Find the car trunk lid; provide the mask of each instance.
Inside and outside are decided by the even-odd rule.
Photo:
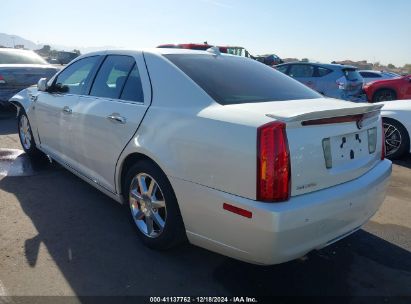
[[[315,99],[269,102],[225,106],[231,112],[241,110],[247,111],[248,115],[254,117],[260,117],[264,116],[272,121],[281,121],[285,123],[290,155],[291,175],[291,197],[327,188],[353,180],[361,176],[373,168],[381,159],[382,140],[380,111],[381,105],[361,104],[327,98]],[[258,119],[258,125],[268,122]]]
[[[344,104],[344,108],[332,106],[328,109],[314,107],[308,111],[303,108],[296,110],[293,114],[281,115],[281,111],[268,113],[267,117],[286,122],[291,162],[291,195],[294,196],[319,190],[347,182],[363,175],[375,166],[381,159],[382,136],[379,105],[366,105]]]

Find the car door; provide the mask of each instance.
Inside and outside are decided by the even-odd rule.
[[[111,192],[116,192],[114,180],[116,164],[121,152],[136,132],[151,102],[151,88],[142,53],[137,53],[137,56],[133,56],[117,54],[108,55],[104,60],[95,78],[88,96],[80,96],[79,102],[73,110],[76,118],[72,145],[76,146],[75,158],[77,170],[99,185]]]
[[[313,65],[307,64],[292,64],[289,69],[288,71],[288,75],[292,77],[311,88],[317,91],[317,86],[315,81],[314,74],[315,69]]]
[[[89,85],[89,81],[98,62],[99,56],[94,56],[81,59],[68,66],[56,76],[51,85],[46,92],[39,92],[35,100],[35,114],[40,142],[40,147],[47,153],[57,159],[66,163],[70,163],[70,156],[74,147],[70,146],[69,144],[73,126],[73,115],[72,110],[78,102],[79,96],[84,93]]]

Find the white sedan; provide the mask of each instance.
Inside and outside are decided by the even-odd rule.
[[[384,144],[380,111],[381,105],[353,103],[326,98],[280,72],[251,59],[220,54],[218,50],[194,51],[171,49],[157,49],[144,51],[104,51],[81,56],[48,81],[40,80],[38,86],[22,91],[11,100],[19,109],[18,122],[20,138],[24,150],[33,157],[46,154],[95,187],[129,208],[132,222],[141,240],[152,248],[169,248],[188,239],[191,243],[234,258],[258,264],[276,264],[300,257],[312,250],[326,246],[358,230],[377,210],[384,199],[391,171],[391,161],[384,159]]]
[[[397,159],[411,152],[410,147],[411,121],[411,100],[398,100],[394,101],[390,101],[377,103],[383,105],[381,113],[383,119],[385,132],[386,152],[388,158]]]

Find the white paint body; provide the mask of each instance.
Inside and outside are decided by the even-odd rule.
[[[177,198],[189,241],[194,244],[238,259],[259,264],[276,264],[300,257],[314,249],[323,247],[359,229],[378,209],[384,199],[391,170],[391,161],[380,159],[382,140],[380,115],[364,123],[364,129],[378,127],[377,152],[366,154],[351,162],[342,162],[334,169],[326,169],[321,141],[325,138],[358,132],[355,122],[301,127],[301,121],[305,120],[355,114],[378,110],[380,106],[356,104],[339,100],[321,98],[317,99],[229,105],[221,106],[186,75],[162,56],[169,53],[214,55],[195,51],[158,49],[146,51],[111,51],[94,53],[94,55],[121,54],[133,56],[139,68],[145,97],[142,103],[129,102],[121,100],[40,92],[33,87],[19,93],[11,100],[25,109],[31,123],[37,146],[67,168],[117,201],[122,202],[121,177],[124,162],[130,154],[139,153],[152,159],[165,173],[169,179]],[[257,142],[257,127],[275,120],[286,121],[291,161],[291,199],[281,203],[264,203],[256,200]],[[228,212],[222,208],[224,202],[252,211],[251,219]],[[105,118],[113,112],[119,113],[128,119],[125,125],[114,124]],[[61,109],[69,104],[73,115],[65,115]]]
[[[389,101],[377,103],[383,105],[381,112],[381,116],[393,119],[401,123],[405,128],[411,137],[411,100],[396,100],[394,101]],[[411,147],[410,150],[411,153]]]

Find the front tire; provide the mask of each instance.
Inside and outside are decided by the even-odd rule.
[[[128,170],[123,186],[123,191],[131,217],[130,218],[133,225],[136,229],[139,237],[145,245],[151,248],[163,250],[175,247],[186,240],[185,229],[175,194],[166,176],[158,166],[151,162],[143,160],[136,163]]]
[[[373,102],[379,102],[395,100],[397,99],[396,92],[390,89],[381,89],[383,90],[378,90],[373,96]]]
[[[405,154],[409,152],[410,148],[410,138],[408,133],[405,127],[401,123],[396,120],[387,118],[383,118],[383,122],[385,135],[386,157],[390,159],[397,159],[401,157]]]
[[[42,157],[43,153],[37,148],[32,131],[31,126],[26,113],[22,110],[20,111],[18,118],[18,127],[20,142],[23,148],[23,149],[28,156],[33,159],[38,159]]]

